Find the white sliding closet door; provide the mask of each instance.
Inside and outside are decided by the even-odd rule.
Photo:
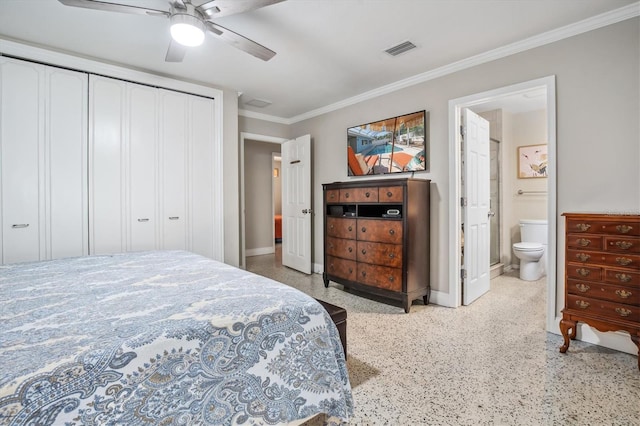
[[[153,250],[157,248],[158,232],[158,186],[157,165],[158,161],[157,148],[158,133],[157,100],[157,89],[151,87],[134,84],[127,84],[128,90],[128,152],[127,172],[128,190],[127,198],[128,212],[129,235],[127,249],[129,251]]]
[[[87,74],[6,58],[0,58],[0,145],[1,159],[0,170],[1,204],[1,263],[11,263],[84,255],[88,253],[86,139],[87,119]]]
[[[188,96],[184,94],[160,89],[160,148],[161,204],[163,249],[187,249],[188,245],[187,238],[187,163],[188,111]]]
[[[126,123],[125,107],[126,103],[126,84],[118,80],[90,75],[90,155],[89,159],[90,177],[89,193],[90,197],[90,254],[111,254],[125,251],[125,213],[125,187],[124,170]]]

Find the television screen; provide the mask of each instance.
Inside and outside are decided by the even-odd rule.
[[[421,171],[426,170],[427,122],[427,113],[423,111],[413,113],[347,128],[347,158],[349,176],[358,176]]]

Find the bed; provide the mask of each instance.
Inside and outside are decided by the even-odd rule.
[[[334,423],[346,422],[352,412],[352,398],[345,360],[337,329],[324,309],[312,297],[283,284],[185,251],[160,251],[85,257],[0,266],[0,425],[178,425],[286,424],[323,413]]]

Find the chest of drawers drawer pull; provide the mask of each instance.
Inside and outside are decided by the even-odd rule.
[[[629,316],[632,312],[631,310],[623,308],[617,307],[619,308],[615,308],[615,310],[621,317],[625,317]]]
[[[329,227],[330,229],[334,229],[335,228],[334,224],[330,224]]]
[[[632,226],[626,225],[617,225],[616,228],[617,231],[621,233],[625,234],[632,230],[633,228]]]
[[[366,255],[367,252],[366,249],[362,249],[361,252],[363,255]]]
[[[589,275],[591,271],[587,269],[583,268],[577,268],[576,271],[578,274],[584,277],[588,276]]]
[[[392,259],[395,257],[394,253],[389,253],[389,258],[393,258]]]
[[[587,302],[582,300],[578,300],[577,299],[576,304],[580,309],[585,309],[589,307],[590,305],[591,304]]]
[[[366,271],[362,271],[361,273],[363,277],[366,277],[367,274]]]
[[[345,197],[346,199],[350,198],[350,194],[347,192],[346,194],[345,192]]]
[[[576,224],[576,227],[579,231],[584,232],[588,230],[591,226],[590,224],[578,223],[580,224]]]
[[[334,247],[335,246],[331,243],[328,243],[328,248],[333,249]]]
[[[577,255],[576,253],[576,258],[580,260],[581,262],[585,262],[589,260],[592,257],[588,254],[582,253],[578,253]]]
[[[619,297],[623,299],[627,299],[632,296],[633,293],[632,292],[621,289],[619,289],[615,291],[615,294],[619,296]]]
[[[389,276],[389,280],[390,282],[394,282],[394,277],[393,276]]]
[[[579,283],[574,286],[582,293],[583,293],[587,292],[590,288],[591,287],[587,285],[582,283]]]
[[[353,249],[352,247],[348,247],[349,254],[350,253],[354,250]]]
[[[366,192],[365,195],[366,198],[370,198],[371,195],[370,192]]]
[[[390,235],[394,235],[395,234],[395,230],[394,229],[390,229],[389,232]]]
[[[633,276],[622,273],[618,273],[614,275],[620,282],[625,283],[626,283],[632,280]]]
[[[629,258],[621,257],[616,257],[615,260],[616,263],[622,266],[626,266],[630,264],[633,260]]]
[[[348,226],[348,231],[352,231],[352,226]]]
[[[365,233],[366,231],[366,227],[362,227],[361,230],[361,232]]]
[[[591,240],[589,239],[581,238],[577,240],[577,244],[583,247],[586,247],[590,245],[591,244]]]
[[[386,193],[387,197],[392,197],[393,193],[390,191],[389,191]]]
[[[626,250],[632,247],[633,245],[633,243],[632,242],[624,241],[616,241],[615,244],[615,246],[623,250]],[[613,245],[613,241],[611,244]]]

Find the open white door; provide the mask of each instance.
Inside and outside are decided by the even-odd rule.
[[[282,157],[282,264],[307,274],[311,274],[311,224],[312,220],[311,179],[311,144],[310,135],[306,135],[284,142],[281,149]]]
[[[465,202],[463,202],[464,250],[463,298],[462,303],[468,305],[490,290],[489,258],[490,246],[490,151],[489,122],[466,108],[462,110],[463,136],[463,156],[462,179],[463,185],[462,192]]]

